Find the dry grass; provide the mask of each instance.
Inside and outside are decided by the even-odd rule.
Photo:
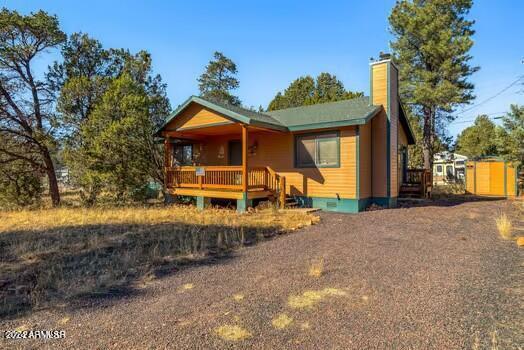
[[[176,271],[181,265],[207,261],[218,263],[222,259],[229,258],[229,251],[247,242],[251,243],[316,222],[311,214],[265,210],[242,215],[230,210],[211,209],[202,211],[186,206],[160,207],[151,208],[70,208],[0,212],[0,316],[14,314],[54,302],[74,301],[94,295],[119,295],[123,293],[132,293],[134,288],[150,280]],[[189,290],[189,284],[180,290]]]
[[[309,273],[308,271],[309,276],[317,278],[321,277],[323,273],[324,269],[324,259],[322,258],[320,259],[312,262],[309,268]]]
[[[237,325],[226,325],[218,327],[214,332],[219,336],[225,340],[232,341],[237,341],[249,338],[251,337],[251,333],[245,329]]]
[[[276,224],[284,230],[291,230],[311,223],[315,223],[319,220],[312,215],[296,212],[286,212],[282,213],[272,210],[259,211],[253,214],[245,215],[238,214],[232,210],[216,209],[208,209],[204,211],[200,211],[190,206],[173,206],[165,207],[156,207],[110,208],[69,208],[13,211],[0,212],[0,233],[4,232],[24,230],[38,230],[74,226],[99,225],[112,225],[117,224],[134,225],[138,224],[143,225],[168,224],[173,222],[200,225],[217,225],[236,226],[240,227],[245,225],[261,227],[268,227]]]
[[[465,194],[465,185],[462,183],[451,183],[444,185],[437,185],[433,186],[431,196],[432,194],[432,198],[436,199],[457,198],[462,198]]]
[[[285,314],[280,314],[280,315],[272,320],[272,324],[274,328],[279,329],[283,329],[287,327],[293,322],[293,318],[292,318]]]
[[[289,296],[288,300],[288,304],[291,308],[298,309],[307,309],[312,307],[327,297],[334,296],[345,296],[348,294],[344,291],[339,289],[333,288],[325,288],[322,290],[310,290],[306,291],[300,295],[293,295]]]
[[[512,224],[510,220],[506,214],[502,214],[497,218],[496,219],[496,225],[499,233],[502,238],[506,240],[509,240],[513,238],[512,233]]]

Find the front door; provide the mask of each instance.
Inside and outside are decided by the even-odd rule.
[[[230,166],[238,166],[242,165],[242,145],[241,141],[235,140],[231,140],[233,141],[229,141],[228,148],[228,162]]]

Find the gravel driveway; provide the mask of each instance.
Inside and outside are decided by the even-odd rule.
[[[234,252],[230,258],[217,260],[213,263],[188,268],[149,283],[132,295],[98,301],[87,307],[44,310],[19,319],[0,322],[2,331],[24,325],[32,329],[64,329],[67,337],[63,340],[13,341],[2,340],[1,346],[12,348],[20,347],[98,349],[213,349],[217,348],[274,349],[491,349],[494,343],[500,349],[522,348],[524,319],[522,275],[524,251],[511,242],[498,239],[494,220],[498,213],[511,207],[508,201],[479,201],[447,206],[430,206],[367,212],[356,215],[323,213],[319,224]],[[323,259],[323,274],[319,277],[309,276],[310,263]]]

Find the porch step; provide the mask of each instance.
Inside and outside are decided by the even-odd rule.
[[[422,197],[421,192],[421,185],[419,184],[402,184],[400,188],[399,195],[402,198],[420,198]]]
[[[299,203],[295,200],[295,198],[290,196],[286,196],[286,199],[285,208],[293,208],[297,207]]]

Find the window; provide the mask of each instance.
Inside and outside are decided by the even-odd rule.
[[[339,132],[329,132],[327,133],[300,135],[295,136],[295,167],[299,168],[316,167],[339,167],[340,150],[339,143]]]
[[[443,169],[442,165],[437,165],[436,168],[436,172],[439,174],[441,174],[443,170]]]
[[[450,178],[454,177],[454,173],[453,166],[451,165],[447,165],[446,168],[446,176]]]
[[[183,165],[192,165],[193,163],[193,146],[190,144],[177,144],[179,145],[174,145],[173,160],[174,165],[180,166]]]

